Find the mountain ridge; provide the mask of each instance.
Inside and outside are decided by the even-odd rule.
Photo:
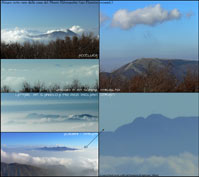
[[[65,31],[60,31],[62,30],[58,31],[54,31],[42,34],[36,35],[30,35],[28,36],[34,40],[35,39],[41,39],[41,38],[45,40],[54,40],[61,39],[63,40],[67,37],[71,37],[78,36],[76,37],[80,36],[76,33],[68,29]]]
[[[119,127],[113,132],[104,132],[101,134],[100,141],[101,153],[102,155],[119,156],[142,156],[147,157],[155,155],[165,156],[174,155],[185,152],[189,152],[194,154],[198,153],[197,145],[198,139],[198,117],[178,117],[171,119],[161,115],[155,114],[154,117],[151,115],[146,118],[139,117],[130,123],[123,125]]]
[[[40,149],[38,150],[51,151],[72,151],[79,150],[75,148],[71,148],[64,146],[60,147],[62,146],[53,147],[49,147],[45,146],[37,149]]]
[[[8,163],[10,164],[2,162],[1,163],[1,176],[47,176],[51,174],[49,173],[45,170],[45,169],[37,167],[30,165],[21,164],[17,163]]]
[[[136,75],[141,74],[146,74],[150,69],[153,70],[154,68],[159,70],[164,69],[168,67],[175,76],[177,79],[181,80],[185,75],[188,69],[197,72],[198,72],[198,61],[191,60],[177,59],[169,59],[163,58],[165,59],[155,58],[140,58],[135,60],[134,60],[116,69],[111,72],[101,72],[102,75],[113,77],[121,76],[121,78],[125,79],[129,79]]]

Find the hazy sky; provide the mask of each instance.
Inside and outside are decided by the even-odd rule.
[[[181,93],[118,93],[111,95],[107,96],[107,94],[100,94],[100,125],[100,129],[104,129],[107,131],[113,131],[117,128],[125,124],[130,123],[137,117],[142,117],[146,118],[148,116],[152,114],[161,114],[167,117],[172,118],[183,116],[198,116],[198,93],[185,93],[187,94]]]
[[[11,93],[9,94],[2,94],[1,101],[1,107],[2,131],[11,132],[27,131],[30,132],[60,132],[64,131],[81,132],[96,132],[98,129],[98,94],[83,94],[73,93],[65,94],[18,94]]]
[[[31,60],[2,60],[1,65],[1,72],[2,70],[1,79],[1,86],[8,85],[12,90],[19,91],[22,87],[22,82],[26,81],[32,85],[33,85],[39,81],[44,82],[47,87],[54,84],[58,84],[62,88],[64,85],[71,84],[73,80],[77,79],[84,85],[88,85],[93,87],[98,79],[99,67],[98,60],[56,60],[58,59],[50,60],[44,60],[35,59]]]
[[[155,1],[135,1],[123,2],[114,2],[111,4],[102,4],[100,8],[101,16],[101,29],[100,33],[101,51],[101,69],[109,71],[118,67],[135,59],[145,57],[145,58],[152,57],[176,59],[175,58],[181,59],[198,60],[198,2],[196,1]]]
[[[150,143],[152,141],[149,137],[153,134],[154,136],[154,140],[158,140],[159,137],[166,137],[165,133],[156,134],[152,133],[148,137],[143,129],[139,133],[142,135],[136,135],[132,138],[132,133],[129,133],[129,129],[126,131],[121,129],[114,134],[104,134],[103,138],[100,138],[101,144],[100,150],[102,151],[100,154],[100,174],[103,175],[113,174],[120,175],[124,174],[129,175],[154,175],[154,174],[162,176],[197,176],[198,172],[198,153],[195,154],[187,148],[181,151],[173,144],[169,143],[174,140],[170,136],[162,140],[168,145],[168,152],[176,152],[169,155],[164,155],[165,150],[158,146],[159,152],[155,154],[152,146],[144,146],[141,148],[140,152],[135,150],[143,145],[142,143],[146,141]],[[108,131],[113,131],[123,125],[131,123],[138,117],[143,117],[145,118],[152,114],[161,114],[169,118],[188,116],[198,116],[198,93],[127,93],[105,94],[101,93],[99,98],[100,100],[100,121],[99,128]],[[142,155],[143,150],[147,152],[153,152],[151,155],[147,156]],[[197,133],[192,137],[194,137],[192,144],[197,145],[194,141],[198,139]],[[117,153],[111,153],[113,148],[119,146]],[[188,148],[190,143],[183,142]],[[180,135],[178,134],[172,133],[174,137]],[[134,152],[138,152],[138,154],[131,155]],[[198,147],[194,147],[196,153]],[[157,131],[161,130],[157,126]],[[197,127],[193,128],[197,132]],[[125,150],[125,154],[121,152]]]

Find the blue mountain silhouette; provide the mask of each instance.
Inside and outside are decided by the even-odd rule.
[[[198,117],[179,117],[171,119],[159,114],[152,114],[146,118],[140,117],[135,119],[132,123],[124,125],[118,128],[113,132],[105,132],[101,134],[100,139],[100,155],[121,156],[137,156],[148,157],[153,155],[162,156],[176,155],[185,152],[189,152],[198,155]]]

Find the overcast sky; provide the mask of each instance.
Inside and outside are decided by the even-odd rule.
[[[2,60],[1,65],[1,72],[2,70],[1,79],[1,86],[8,85],[12,90],[19,91],[22,87],[23,82],[27,82],[33,85],[39,81],[44,82],[46,86],[57,84],[62,88],[64,85],[71,84],[76,78],[80,83],[84,85],[88,85],[92,87],[92,89],[98,79],[99,72],[99,67],[98,60],[77,60],[79,59],[73,60],[55,60],[57,59],[45,60],[34,59],[32,60]]]

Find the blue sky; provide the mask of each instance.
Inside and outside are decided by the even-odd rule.
[[[83,147],[89,143],[96,135],[97,137],[97,133],[1,133],[1,140],[2,140],[1,144],[4,145],[12,147],[13,146],[53,146],[60,145],[70,147]],[[96,140],[89,146],[92,147],[96,147],[97,149],[98,142],[98,138],[96,138]]]
[[[27,60],[29,61],[23,60],[9,60],[2,60],[1,65],[1,72],[2,70],[1,79],[1,86],[8,85],[12,90],[19,91],[22,87],[23,82],[25,81],[33,85],[39,81],[44,82],[47,87],[54,84],[58,84],[62,89],[64,85],[71,84],[73,80],[78,79],[82,85],[88,85],[93,87],[98,79],[98,73],[99,67],[98,60],[59,60],[55,59],[47,60]]]
[[[103,21],[101,24],[100,38],[101,46],[101,69],[109,71],[118,67],[135,59],[145,57],[153,57],[174,59],[176,58],[181,59],[198,60],[198,2],[194,1],[153,1],[140,1],[142,2],[134,1],[135,2],[129,1],[130,2],[124,1],[126,2],[114,2],[108,5],[103,3],[100,8],[100,11],[103,15]],[[116,12],[121,9],[125,9],[129,12],[135,11],[135,10],[160,4],[161,8],[166,11],[171,12],[174,8],[181,14],[180,18],[176,18],[176,16],[172,18],[170,17],[166,20],[161,21],[161,20],[153,25],[146,25],[147,21],[139,23],[139,19],[135,20],[135,15],[131,22],[132,23],[136,21],[138,24],[127,29],[123,29],[116,25],[112,25],[113,21],[113,17]],[[156,16],[155,20],[158,21],[157,16]],[[151,15],[152,11],[147,15]]]
[[[53,166],[61,165],[63,170],[65,169],[65,174],[74,174],[74,176],[79,176],[81,173],[87,176],[91,175],[92,176],[97,174],[98,170],[98,137],[93,142],[88,148],[84,148],[91,140],[97,136],[97,133],[65,133],[60,133],[1,133],[1,162],[8,163],[17,163],[21,164],[30,165],[41,168],[48,169],[49,166],[51,170]],[[43,147],[63,147],[76,148],[78,150],[65,150],[61,151],[57,150],[50,151],[45,149],[40,149]],[[56,175],[60,176],[60,171],[58,171]]]
[[[84,93],[52,94],[43,93],[41,94],[25,94],[11,93],[9,94],[2,94],[1,99],[1,109],[2,131],[9,132],[22,132],[20,131],[29,132],[60,132],[64,131],[79,132],[96,132],[98,129],[98,93]]]
[[[149,93],[151,94],[143,93],[118,93],[108,96],[105,94],[100,94],[100,125],[99,124],[100,129],[104,129],[107,131],[113,131],[117,128],[125,124],[130,123],[137,117],[146,117],[152,114],[161,114],[167,117],[172,118],[183,116],[198,116],[198,93],[190,93],[186,94],[182,93]]]
[[[85,29],[90,30],[96,29],[98,26],[99,17],[98,16],[98,9],[99,9],[98,5],[72,4],[71,5],[67,4],[25,4],[19,3],[21,4],[2,4],[1,10],[1,15],[2,29],[12,29],[17,27],[19,28],[33,30],[44,30],[64,28],[69,28],[74,25],[78,25]]]

